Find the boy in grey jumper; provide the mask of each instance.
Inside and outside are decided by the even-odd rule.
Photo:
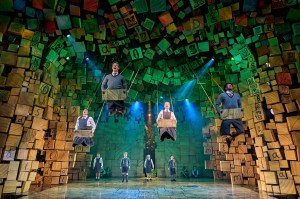
[[[225,92],[220,94],[216,102],[216,109],[219,115],[221,115],[221,111],[219,107],[222,104],[223,109],[229,109],[242,108],[242,105],[240,95],[232,91],[233,87],[234,86],[230,83],[226,83],[224,87]],[[226,141],[229,147],[231,142],[237,136],[242,133],[244,133],[244,129],[243,124],[241,119],[225,119],[227,120],[222,120],[222,125],[221,123],[220,131],[221,135],[225,135],[229,136],[226,140]],[[236,134],[231,135],[230,132],[230,127],[231,123],[233,125],[237,132]]]
[[[109,90],[118,89],[126,89],[127,91],[127,84],[125,78],[118,72],[119,70],[119,63],[117,62],[113,62],[112,65],[112,74],[107,74],[102,83],[101,90],[103,91],[107,89]],[[124,101],[122,100],[111,100],[107,102],[108,104],[109,115],[118,114],[125,114],[126,110],[125,108]]]

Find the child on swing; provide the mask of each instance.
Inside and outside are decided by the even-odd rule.
[[[168,139],[172,139],[174,142],[176,139],[176,128],[172,127],[163,127],[159,129],[160,140],[163,142],[165,138]],[[171,110],[170,112],[170,103],[165,101],[164,106],[165,109],[160,111],[157,118],[157,122],[161,119],[168,119],[175,120],[177,122],[175,115]]]

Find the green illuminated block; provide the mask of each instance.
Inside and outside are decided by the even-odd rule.
[[[278,40],[278,38],[277,37],[273,37],[273,38],[268,39],[269,43],[269,46],[278,46],[279,45]]]
[[[238,75],[236,74],[230,74],[229,77],[230,77],[230,81],[228,82],[232,82],[234,84],[238,84],[239,82]]]
[[[136,11],[138,14],[143,13],[145,13],[149,11],[148,5],[146,1],[147,0],[135,0],[133,6],[136,10]]]
[[[29,30],[37,30],[39,27],[39,23],[37,19],[33,19],[27,18],[29,19],[26,19],[27,26]]]
[[[263,34],[263,29],[261,25],[259,26],[257,26],[253,28],[253,31],[254,35],[259,35]]]
[[[122,0],[108,0],[109,4],[112,5],[113,5],[121,1]]]
[[[245,80],[252,77],[253,76],[251,71],[252,70],[248,68],[248,69],[241,70],[240,73],[240,78],[241,80]]]
[[[87,43],[87,47],[86,45],[87,50],[94,52],[95,52],[96,47],[94,43],[90,41],[88,41]]]
[[[62,57],[67,57],[68,51],[64,49],[62,49],[59,54],[61,58]]]
[[[290,21],[297,22],[300,20],[300,9],[290,8],[286,17],[286,20]]]
[[[198,47],[200,52],[208,52],[209,50],[209,42],[207,41],[203,42],[199,42],[198,44]]]
[[[166,76],[169,78],[173,77],[173,73],[174,72],[170,71],[166,73]]]
[[[192,44],[185,46],[186,51],[188,56],[189,57],[199,54],[199,50],[197,45],[196,43],[192,43]]]
[[[234,62],[237,64],[241,62],[242,60],[242,58],[240,54],[236,56],[234,56]]]
[[[128,50],[130,51],[130,53],[132,60],[135,60],[143,58],[143,54],[141,48],[139,47],[137,48],[132,49]]]
[[[100,31],[99,28],[99,26],[96,18],[91,18],[93,19],[83,20],[83,23],[86,33],[90,34],[91,33],[95,33]]]
[[[110,54],[115,54],[116,52],[116,48],[110,48]]]
[[[0,11],[3,12],[1,11],[6,12],[14,12],[13,5],[13,0],[2,0],[1,2]]]
[[[189,0],[189,1],[191,5],[193,10],[197,9],[204,5],[206,2],[205,0]]]
[[[165,77],[164,78],[162,82],[163,84],[168,85],[169,85],[170,81],[170,79]]]
[[[143,81],[150,83],[152,78],[152,76],[146,73],[144,76]]]
[[[179,18],[182,19],[185,17],[185,13],[182,11],[180,11],[178,15]]]
[[[164,76],[164,72],[160,70],[154,69],[153,76],[153,80],[160,81],[162,81]]]
[[[122,74],[125,78],[126,80],[131,81],[134,75],[134,71],[129,69],[125,70]]]
[[[143,27],[146,29],[151,31],[153,28],[155,24],[156,23],[152,20],[148,18],[146,18],[143,24]]]
[[[17,44],[9,44],[8,49],[8,51],[15,52],[17,52],[19,48],[19,45]]]
[[[252,26],[256,25],[256,18],[254,17],[252,18],[248,18],[248,26]]]
[[[144,56],[151,60],[153,60],[154,54],[155,56],[155,51],[150,48],[149,48],[145,51]]]
[[[154,70],[153,68],[149,67],[148,66],[146,73],[150,75],[152,75]]]
[[[71,20],[72,20],[72,24],[74,28],[82,28],[82,25],[81,18],[77,17],[72,17]]]
[[[48,60],[51,62],[55,62],[58,58],[59,57],[57,53],[53,50],[51,49],[46,58]]]
[[[86,49],[85,44],[82,40],[82,42],[75,42],[73,43],[73,47],[76,53],[82,53],[86,52]]]
[[[180,86],[181,84],[181,79],[179,78],[175,78],[177,79],[173,79],[173,84],[176,86]]]
[[[68,15],[57,15],[56,17],[56,21],[59,29],[62,30],[70,29],[72,28],[71,19],[70,21],[70,16]]]
[[[258,57],[258,61],[259,65],[262,65],[268,62],[268,56],[267,55],[263,55],[265,56]]]
[[[158,47],[164,52],[172,45],[164,38],[158,43]]]
[[[26,7],[25,13],[27,17],[28,16],[34,18],[35,16],[35,9],[34,9],[30,7]]]
[[[181,74],[180,72],[174,72],[174,78],[180,78]]]
[[[207,22],[209,26],[212,25],[213,25],[218,22],[219,22],[219,16],[218,11],[213,11],[209,13],[208,13],[205,15]]]
[[[118,27],[116,31],[117,38],[121,38],[126,36],[127,34],[126,33],[126,29],[125,25],[122,25]]]
[[[128,98],[129,97],[133,99],[136,99],[137,95],[138,95],[138,91],[131,89],[130,90],[128,94]]]
[[[67,52],[67,57],[74,57],[76,55],[73,47],[66,47],[65,49],[68,53]]]

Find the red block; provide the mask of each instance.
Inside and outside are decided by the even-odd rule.
[[[32,0],[32,7],[40,10],[43,10],[43,0]]]
[[[49,21],[45,23],[45,32],[48,33],[52,33],[56,32],[56,26],[55,21]]]
[[[98,9],[98,4],[99,0],[84,0],[84,2],[83,9],[88,11],[96,13]]]
[[[292,85],[292,81],[290,73],[276,73],[276,80],[278,85]]]

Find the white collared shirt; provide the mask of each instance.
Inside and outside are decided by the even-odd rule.
[[[94,132],[96,128],[96,125],[92,117],[86,116],[79,116],[77,119],[75,127],[75,130],[78,130],[79,124],[79,118],[84,118],[84,119],[88,118],[87,122],[87,126],[92,126],[92,132]]]
[[[170,119],[175,120],[176,120],[175,114],[171,111],[169,109],[165,109],[165,110],[161,110],[159,114],[158,113],[157,122],[159,119],[163,119],[163,113],[164,111],[167,112],[171,112],[171,116]]]

